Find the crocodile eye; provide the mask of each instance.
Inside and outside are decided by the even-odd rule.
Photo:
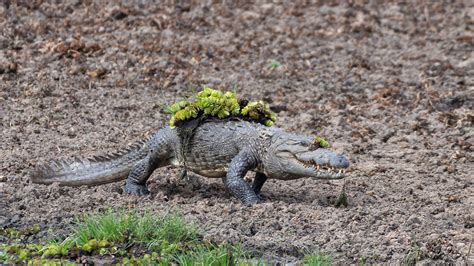
[[[320,146],[313,143],[310,143],[309,148],[311,151],[317,150],[319,147]]]

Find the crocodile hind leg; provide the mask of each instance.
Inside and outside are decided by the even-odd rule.
[[[225,185],[235,197],[239,198],[244,204],[249,205],[253,205],[259,202],[260,200],[248,183],[244,181],[244,177],[247,172],[254,167],[256,163],[252,155],[246,152],[240,152],[237,156],[233,158],[229,166],[229,169],[226,176],[223,179]]]
[[[172,139],[173,133],[168,129],[162,129],[156,133],[144,148],[148,149],[148,153],[145,158],[139,161],[134,165],[129,173],[124,189],[125,193],[137,195],[146,195],[150,193],[146,185],[147,181],[155,169],[169,164],[168,159],[173,152],[170,148],[172,145]]]
[[[150,193],[146,185],[146,182],[151,175],[154,169],[155,169],[153,159],[151,155],[149,155],[143,159],[139,161],[135,164],[130,172],[125,185],[124,190],[127,193],[135,195],[146,195]]]

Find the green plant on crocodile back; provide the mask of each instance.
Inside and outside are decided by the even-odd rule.
[[[276,115],[270,108],[268,104],[262,101],[256,101],[238,100],[235,92],[222,92],[205,86],[196,96],[196,100],[192,102],[183,100],[165,108],[165,111],[173,115],[170,121],[170,126],[173,128],[181,126],[184,122],[204,116],[204,118],[211,117],[216,117],[219,119],[234,117],[261,123],[267,126],[272,126],[276,120]]]

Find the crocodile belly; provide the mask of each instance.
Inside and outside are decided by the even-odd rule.
[[[187,168],[191,171],[195,173],[206,177],[215,178],[220,178],[225,176],[227,172],[228,168],[227,169],[227,164],[221,164],[217,163],[212,165],[207,163],[199,163],[191,161],[187,161]]]

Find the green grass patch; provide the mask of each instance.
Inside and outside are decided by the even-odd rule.
[[[329,266],[333,264],[332,261],[332,260],[329,256],[319,253],[311,253],[313,254],[309,254],[303,257],[302,261],[304,265],[315,266]]]
[[[272,59],[269,64],[269,69],[271,70],[275,70],[282,67],[282,64],[278,61],[274,59]]]
[[[110,210],[108,212],[85,215],[78,219],[71,235],[61,242],[54,242],[44,245],[4,244],[0,245],[0,262],[15,263],[35,262],[41,264],[55,264],[74,261],[82,256],[109,256],[117,258],[119,264],[135,264],[144,265],[151,264],[170,265],[174,264],[187,265],[236,265],[247,258],[240,246],[234,246],[229,244],[217,245],[203,240],[195,225],[188,223],[178,214],[158,215],[148,212],[140,213],[131,211],[121,212],[114,212]]]
[[[199,236],[197,229],[194,225],[187,224],[182,217],[176,214],[171,214],[163,216],[157,216],[152,213],[146,212],[141,214],[134,212],[120,213],[108,212],[100,214],[85,215],[78,223],[73,235],[74,241],[79,245],[85,245],[91,240],[105,241],[115,243],[141,244],[146,245],[147,248],[153,251],[161,249],[165,246],[167,247],[184,243],[192,243],[197,241]]]
[[[401,265],[416,265],[417,262],[420,261],[426,257],[426,255],[423,251],[418,244],[414,244],[411,249],[400,261]]]
[[[133,265],[183,265],[187,266],[202,265],[270,265],[258,258],[253,258],[244,251],[239,244],[218,244],[203,240],[202,236],[195,225],[185,222],[182,216],[175,214],[160,215],[150,212],[123,211],[117,212],[111,210],[101,213],[83,215],[77,219],[71,234],[62,241],[45,244],[25,244],[24,238],[14,238],[39,231],[37,226],[23,234],[16,230],[4,230],[3,234],[9,237],[10,244],[0,244],[0,263],[15,264],[52,265],[74,265],[74,263],[83,263],[82,259],[87,258],[88,263],[94,263],[94,259],[100,258],[102,264],[104,258],[108,260],[107,264]],[[315,253],[304,257],[302,261],[304,265],[332,265],[329,257]]]

